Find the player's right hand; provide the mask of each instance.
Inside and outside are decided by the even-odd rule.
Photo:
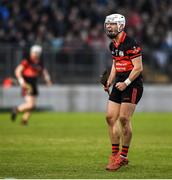
[[[104,88],[104,92],[105,90],[109,95],[109,89],[111,85],[107,80],[106,86],[105,84]]]
[[[27,85],[25,81],[21,76],[20,78],[18,78],[19,85],[24,88],[28,87],[27,86]]]

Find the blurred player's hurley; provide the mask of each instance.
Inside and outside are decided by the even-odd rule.
[[[21,124],[23,125],[27,125],[29,117],[30,117],[31,113],[31,112],[34,108],[36,103],[36,97],[38,94],[37,84],[37,80],[40,75],[43,75],[45,82],[46,80],[47,85],[51,85],[52,83],[49,75],[47,70],[44,68],[43,63],[40,59],[42,52],[42,47],[38,45],[35,45],[31,47],[30,52],[30,57],[27,59],[22,60],[22,62],[17,66],[15,70],[15,74],[22,89],[22,95],[24,96],[25,100],[26,101],[22,104],[13,109],[12,112],[11,117],[12,121],[15,121],[17,114],[17,113],[22,112],[23,112],[23,114]]]
[[[128,35],[124,32],[125,22],[125,17],[120,14],[112,14],[107,16],[105,20],[104,27],[107,35],[112,41],[110,44],[110,52],[111,50],[113,60],[110,74],[104,87],[105,91],[109,92],[109,88],[112,84],[114,80],[115,82],[111,92],[109,96],[109,100],[107,106],[107,111],[106,118],[108,125],[110,138],[112,146],[112,153],[109,159],[109,162],[105,170],[115,171],[122,166],[127,165],[129,161],[127,157],[132,135],[131,118],[135,110],[137,104],[142,96],[143,90],[143,86],[141,73],[143,69],[142,62],[141,48],[138,45],[135,40],[127,36]]]

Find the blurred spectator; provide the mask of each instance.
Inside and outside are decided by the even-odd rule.
[[[58,52],[62,50],[64,52],[69,51],[70,48],[75,49],[81,49],[87,47],[95,49],[106,49],[107,40],[104,36],[103,27],[103,23],[106,15],[113,13],[119,13],[124,14],[127,19],[128,27],[128,34],[135,37],[143,46],[145,50],[151,50],[156,63],[158,63],[160,68],[166,69],[168,59],[171,55],[169,51],[172,47],[172,0],[122,0],[87,0],[83,1],[77,0],[17,0],[1,0],[0,7],[0,43],[7,43],[14,44],[23,48],[24,48],[36,43],[44,45],[52,46],[54,51]],[[146,63],[149,65],[152,64],[152,55],[147,55]]]
[[[89,44],[96,40],[101,41],[105,41],[103,38],[103,29],[102,25],[104,21],[105,16],[110,13],[115,13],[117,12],[122,13],[127,17],[127,21],[129,28],[129,34],[137,36],[137,38],[148,46],[152,47],[157,44],[156,37],[151,36],[161,36],[161,33],[165,32],[168,34],[166,43],[171,44],[170,33],[165,31],[171,31],[172,11],[172,0],[166,0],[163,1],[159,0],[126,0],[122,1],[118,0],[88,0],[84,1],[74,0],[25,0],[27,1],[20,0],[1,0],[0,9],[0,19],[1,23],[0,38],[1,42],[12,42],[21,46],[25,46],[26,44],[41,43],[49,43],[53,46],[62,43],[56,42],[60,39],[63,38],[68,34],[72,34],[80,31],[81,40]],[[98,46],[103,46],[103,43],[98,42]],[[56,38],[55,42],[51,39]]]

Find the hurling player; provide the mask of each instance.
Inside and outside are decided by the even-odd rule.
[[[109,162],[105,170],[114,171],[118,169],[122,166],[127,165],[129,161],[127,156],[131,141],[132,137],[132,132],[131,119],[134,112],[137,104],[142,96],[143,90],[143,86],[142,77],[141,73],[143,69],[142,60],[141,48],[134,39],[128,36],[124,30],[125,26],[125,17],[120,14],[111,14],[106,17],[104,25],[105,30],[106,34],[111,40],[110,47],[109,45],[112,56],[112,61],[111,72],[109,76],[108,80],[104,88],[105,91],[109,91],[109,87],[113,85],[112,90],[109,96],[109,100],[107,106],[106,118],[109,130],[109,134],[112,146],[112,153],[109,159]]]
[[[15,121],[17,114],[21,112],[23,113],[21,124],[26,125],[27,125],[29,117],[30,117],[31,113],[35,106],[36,102],[36,98],[38,95],[38,88],[37,90],[38,78],[39,76],[43,75],[45,82],[46,80],[47,85],[51,85],[52,84],[49,73],[43,65],[43,62],[41,61],[42,47],[38,45],[35,45],[30,48],[30,57],[27,59],[23,59],[20,64],[16,67],[15,72],[15,74],[22,89],[22,94],[25,100],[25,102],[14,108],[12,111],[11,117],[12,121]]]

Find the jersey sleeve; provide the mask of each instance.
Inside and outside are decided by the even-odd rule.
[[[21,61],[20,65],[22,65],[25,69],[28,65],[28,61],[25,59]]]
[[[135,40],[130,40],[129,46],[127,47],[129,47],[126,52],[127,54],[130,58],[131,59],[138,57],[142,55],[141,50],[141,48]]]

